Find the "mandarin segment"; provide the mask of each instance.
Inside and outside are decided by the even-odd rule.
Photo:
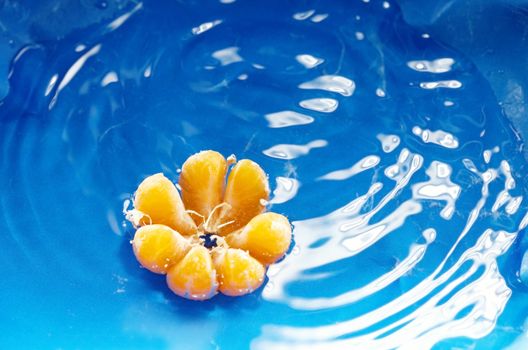
[[[209,150],[197,153],[188,158],[183,165],[179,181],[181,189],[183,202],[187,210],[191,210],[199,213],[204,218],[194,217],[197,226],[207,219],[212,210],[222,202],[223,192],[224,192],[227,163],[224,157],[220,153]]]
[[[291,226],[287,218],[277,213],[268,212],[255,216],[243,229],[226,236],[226,242],[232,247],[247,250],[254,257],[264,264],[268,265],[273,263],[283,257],[291,243],[291,234],[292,236]]]
[[[161,274],[165,274],[169,268],[183,258],[190,248],[190,245],[186,239],[182,237],[179,233],[164,225],[155,224],[141,227],[136,232],[132,243],[135,256],[142,266],[155,273]]]
[[[265,210],[265,203],[269,198],[269,186],[267,176],[258,164],[248,159],[243,159],[234,166],[229,174],[224,200],[231,207],[223,213],[219,223],[222,224],[233,221],[233,223],[223,227],[218,232],[223,235],[232,232],[246,225],[252,218]]]
[[[135,194],[134,202],[134,206],[136,210],[144,214],[139,221],[140,226],[151,224],[163,224],[168,226],[185,235],[189,235],[196,232],[196,225],[185,209],[177,189],[174,184],[161,173],[159,173],[148,177],[140,184]]]
[[[167,283],[170,289],[176,294],[182,297],[194,300],[204,300],[209,299],[217,293],[218,284],[215,270],[209,250],[204,247],[196,244],[179,263],[170,268],[167,274]]]
[[[215,257],[214,261],[218,275],[219,285],[219,290],[224,294],[230,296],[238,296],[247,294],[252,292],[260,287],[264,280],[265,268],[261,263],[252,257],[246,252],[242,250],[229,248],[218,253]]]

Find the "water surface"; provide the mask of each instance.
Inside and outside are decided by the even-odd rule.
[[[6,330],[0,347],[183,349],[278,349],[505,348],[522,338],[528,303],[526,296],[528,273],[520,268],[528,243],[523,237],[527,222],[525,165],[520,138],[501,110],[487,82],[470,59],[420,29],[406,25],[396,4],[389,1],[254,2],[225,0],[218,2],[87,2],[83,5],[101,14],[95,22],[71,24],[68,30],[34,24],[29,32],[40,39],[24,46],[12,59],[7,93],[0,106],[1,195],[0,202],[0,273],[0,325]],[[128,243],[134,231],[123,221],[122,206],[145,176],[161,171],[176,182],[179,168],[190,154],[208,148],[256,161],[268,172],[273,191],[271,210],[287,215],[293,223],[295,243],[286,259],[270,268],[263,289],[242,298],[219,296],[205,303],[189,302],[171,294],[162,278],[140,268]],[[74,15],[53,13],[52,18],[66,17]]]

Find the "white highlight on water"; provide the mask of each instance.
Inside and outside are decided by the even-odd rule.
[[[438,161],[433,161],[425,173],[430,177],[429,181],[418,183],[412,186],[413,198],[420,199],[441,200],[447,203],[440,213],[441,217],[447,220],[451,218],[455,210],[455,204],[461,192],[461,188],[452,182],[450,178],[452,170],[449,165]]]
[[[119,80],[119,79],[116,72],[112,71],[106,74],[101,81],[101,86],[104,87],[112,83],[118,82]]]
[[[222,66],[225,66],[234,63],[243,61],[243,59],[238,53],[239,47],[229,47],[213,52],[212,57],[213,57],[219,61]]]
[[[317,14],[313,16],[312,17],[310,20],[315,23],[317,23],[321,22],[326,19],[329,15],[325,13],[323,14]]]
[[[192,28],[192,32],[194,35],[198,35],[203,33],[222,23],[222,20],[216,20],[212,21],[203,23],[196,27]]]
[[[365,194],[358,197],[342,208],[322,217],[294,223],[296,231],[296,242],[300,249],[301,253],[294,257],[289,257],[276,266],[279,272],[275,274],[273,280],[274,288],[263,293],[264,297],[271,300],[280,300],[287,303],[292,307],[300,309],[316,309],[325,308],[326,302],[314,304],[309,298],[284,297],[284,288],[288,281],[301,279],[302,272],[319,266],[323,266],[332,262],[351,257],[369,247],[383,237],[402,225],[406,218],[421,211],[421,205],[415,200],[406,201],[389,215],[377,222],[369,222],[410,180],[414,173],[422,166],[423,158],[404,149],[399,160],[407,166],[405,173],[400,176],[398,181],[390,192],[385,195],[375,207],[365,213],[360,213],[361,208],[377,193],[382,189],[381,183],[374,183]],[[310,248],[311,244],[323,238],[329,239],[324,245],[316,248]],[[306,259],[306,254],[310,255],[310,259]],[[341,305],[347,304],[345,299]]]
[[[379,134],[378,133],[377,138],[381,143],[383,152],[387,153],[391,153],[393,151],[399,146],[400,142],[400,137],[396,135],[388,134],[389,135],[383,134]]]
[[[458,140],[455,136],[450,133],[441,130],[433,131],[426,129],[422,129],[416,125],[412,130],[413,134],[420,137],[424,143],[432,143],[448,148],[453,149],[458,148],[459,144]]]
[[[500,150],[501,149],[497,146],[496,146],[491,149],[485,150],[483,153],[483,157],[486,164],[489,164],[493,155],[494,154],[498,153]]]
[[[363,158],[347,169],[340,170],[334,171],[320,177],[319,180],[344,180],[354,176],[364,171],[372,168],[379,164],[380,160],[378,156],[371,155]]]
[[[334,112],[338,106],[338,101],[334,99],[328,98],[316,98],[304,100],[299,103],[300,106],[306,109],[312,110],[317,112],[328,113]]]
[[[339,93],[343,96],[347,97],[352,95],[355,89],[355,84],[352,80],[342,76],[336,75],[323,75],[312,80],[299,85],[299,88],[304,89],[313,89]]]
[[[375,94],[379,97],[385,97],[386,95],[386,94],[385,90],[381,88],[377,88],[375,93],[377,93]]]
[[[71,67],[69,68],[60,82],[58,87],[49,105],[50,110],[55,104],[58,97],[60,93],[69,83],[81,69],[89,58],[96,55],[101,50],[101,44],[97,44],[75,61]]]
[[[300,186],[300,182],[297,179],[285,177],[276,177],[276,187],[273,193],[273,198],[268,202],[271,204],[279,204],[284,203],[294,198],[297,193]]]
[[[505,180],[504,187],[499,193],[494,204],[493,205],[491,211],[496,214],[499,210],[499,209],[505,206],[505,212],[510,215],[512,215],[516,213],[523,199],[523,196],[512,196],[510,193],[511,190],[515,189],[516,183],[511,173],[510,165],[504,160],[500,164],[500,172],[505,176]]]
[[[277,325],[270,323],[262,328],[262,334],[251,343],[253,349],[341,349],[345,348],[406,349],[428,349],[444,339],[458,336],[474,338],[483,337],[491,331],[511,295],[511,291],[497,268],[497,258],[509,249],[517,236],[518,231],[528,226],[528,214],[524,215],[516,231],[509,232],[501,229],[483,228],[475,225],[490,196],[490,183],[503,180],[504,187],[495,200],[499,211],[500,207],[518,209],[518,204],[509,193],[517,186],[508,163],[503,160],[498,167],[479,171],[470,159],[463,159],[464,166],[480,180],[481,194],[474,207],[467,212],[465,225],[455,235],[456,239],[438,265],[429,275],[401,295],[397,294],[384,305],[364,312],[342,322],[310,327]],[[263,292],[263,297],[268,301],[285,304],[294,309],[323,312],[338,307],[351,307],[365,298],[382,291],[417,268],[431,245],[436,242],[438,234],[432,227],[421,231],[422,242],[410,245],[407,255],[384,273],[359,286],[334,295],[319,296],[319,292],[298,294],[287,287],[292,283],[333,278],[334,271],[314,273],[310,271],[356,256],[376,244],[384,237],[393,233],[411,217],[424,211],[423,202],[440,202],[444,204],[439,216],[449,220],[456,210],[455,205],[461,194],[461,187],[452,180],[452,166],[439,161],[432,160],[425,171],[429,180],[411,185],[412,197],[391,208],[381,219],[377,213],[388,210],[388,205],[409,184],[412,177],[421,170],[424,163],[423,157],[403,147],[395,164],[387,166],[384,174],[395,181],[394,186],[378,199],[384,185],[374,180],[367,192],[358,196],[345,206],[324,216],[295,222],[295,254],[291,254],[278,264],[271,266],[268,272],[269,282]],[[462,241],[467,238],[470,231],[478,234],[476,240],[463,246]],[[333,174],[334,180],[348,179],[346,171],[338,171]],[[363,158],[379,161],[379,156],[371,155]],[[505,209],[505,215],[514,215],[517,211]],[[383,134],[382,140],[392,136]]]
[[[505,252],[514,241],[516,234],[503,231],[494,231],[489,229],[484,232],[475,245],[464,252],[454,265],[442,274],[437,270],[409,291],[394,299],[386,305],[353,319],[335,324],[313,327],[297,327],[268,325],[263,328],[263,335],[255,340],[253,344],[255,349],[341,349],[345,348],[406,349],[428,349],[442,339],[460,336],[482,337],[491,331],[511,294],[510,290],[497,268],[496,258]],[[361,330],[366,330],[371,326],[398,313],[426,297],[430,297],[409,314],[386,326],[352,338],[336,339]],[[467,272],[456,278],[451,279],[464,263],[471,264]],[[470,307],[469,314],[461,318],[457,318],[458,313]],[[441,301],[459,286],[464,286],[447,300]],[[476,279],[467,284],[470,278]],[[437,287],[441,289],[432,294]],[[482,274],[477,273],[483,268]]]
[[[143,75],[145,78],[149,78],[152,74],[152,66],[150,65],[148,65],[145,70],[143,74]]]
[[[416,71],[422,72],[437,73],[443,73],[448,72],[452,69],[452,65],[456,62],[451,58],[439,58],[431,61],[425,60],[416,60],[407,62],[408,67]]]
[[[293,111],[285,110],[287,111],[283,111],[267,114],[266,113],[265,117],[268,122],[268,126],[271,128],[281,128],[293,126],[304,125],[312,123],[314,121],[313,117]]]
[[[461,87],[462,87],[462,83],[460,81],[456,80],[443,80],[443,81],[421,82],[419,85],[421,88],[429,90],[440,88],[444,88],[457,89]]]
[[[307,19],[315,13],[315,10],[307,10],[307,11],[295,13],[293,16],[294,19],[301,21]]]
[[[45,95],[46,96],[48,96],[55,86],[58,79],[58,74],[54,74],[51,78],[46,88]]]
[[[283,144],[279,144],[272,147],[263,151],[264,154],[268,156],[273,158],[289,160],[297,158],[304,155],[307,155],[312,149],[325,147],[328,143],[324,140],[314,140],[305,145]]]
[[[311,69],[319,65],[324,62],[324,59],[320,58],[307,54],[300,54],[295,57],[297,61],[298,62],[308,69]]]
[[[387,167],[384,171],[385,176],[397,182],[401,181],[404,177],[408,175],[407,171],[410,168],[414,168],[419,165],[421,167],[424,158],[419,155],[411,153],[407,148],[403,148],[400,153],[398,157],[397,162]]]
[[[108,29],[112,31],[115,30],[121,26],[134,14],[138,11],[143,8],[143,4],[144,3],[140,2],[130,11],[120,16],[107,25]]]

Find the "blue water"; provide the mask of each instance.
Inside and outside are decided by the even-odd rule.
[[[407,25],[396,2],[371,1],[231,2],[156,1],[134,2],[83,1],[74,9],[65,5],[33,4],[32,11],[17,3],[4,3],[2,22],[17,33],[2,50],[12,53],[8,84],[1,85],[0,120],[0,276],[0,348],[77,349],[255,349],[434,348],[521,349],[527,332],[525,323],[528,312],[528,258],[525,234],[527,202],[526,162],[519,133],[505,116],[488,82],[471,58],[430,34]],[[204,303],[187,301],[171,294],[162,278],[140,268],[128,243],[134,233],[122,215],[123,204],[145,176],[161,171],[176,182],[179,168],[188,155],[208,148],[256,161],[268,172],[273,191],[272,210],[287,215],[294,224],[294,245],[288,257],[270,269],[263,289],[238,299],[219,295]]]

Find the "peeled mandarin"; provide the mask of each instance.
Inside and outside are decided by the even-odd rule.
[[[140,184],[136,192],[134,200],[134,208],[145,214],[140,220],[140,225],[157,224],[163,224],[168,226],[185,235],[189,235],[196,232],[196,225],[185,209],[177,189],[173,183],[162,174],[159,173],[148,177]]]
[[[185,257],[178,263],[168,270],[167,277],[167,284],[172,291],[179,296],[194,300],[205,300],[211,298],[217,293],[218,283],[216,277],[216,273],[209,250],[202,246],[197,245],[192,247]]]
[[[186,239],[182,237],[179,233],[164,225],[155,224],[141,227],[136,232],[132,242],[135,255],[140,264],[147,269],[155,273],[161,274],[165,274],[170,267],[182,259],[190,248],[190,245]]]
[[[265,268],[261,263],[252,257],[246,252],[242,250],[229,248],[215,256],[215,264],[218,275],[219,285],[219,290],[224,294],[230,296],[238,296],[250,293],[259,288],[264,280]]]
[[[232,207],[225,212],[220,221],[220,224],[234,220],[234,222],[220,229],[219,233],[223,235],[234,231],[244,226],[255,216],[264,211],[266,204],[262,202],[269,200],[269,186],[267,176],[258,164],[248,159],[243,159],[236,164],[230,172],[224,197],[224,201]]]
[[[254,257],[264,264],[271,264],[280,259],[286,252],[290,246],[292,233],[290,224],[287,218],[282,215],[270,212],[255,216],[243,229],[226,236],[226,242],[232,247],[247,250]]]
[[[182,198],[185,205],[186,209],[195,211],[202,215],[205,221],[213,209],[222,202],[227,165],[225,158],[220,153],[209,150],[197,153],[188,158],[183,165],[179,181],[182,192]],[[194,217],[195,221],[198,225],[202,223],[202,219],[198,217]]]

